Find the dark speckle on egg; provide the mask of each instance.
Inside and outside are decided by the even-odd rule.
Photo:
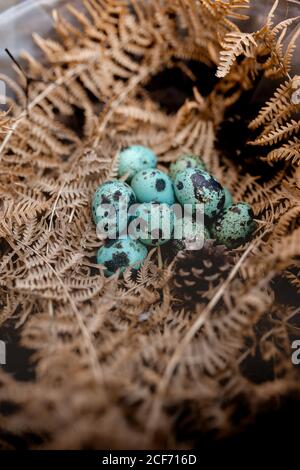
[[[101,203],[104,204],[110,204],[110,198],[107,196],[106,195],[102,195],[101,198]]]
[[[194,191],[194,195],[196,199],[200,199],[199,194],[200,196],[200,192],[199,189],[201,189],[208,186],[208,182],[200,172],[194,172],[191,176],[191,180],[193,185]]]
[[[161,192],[162,190],[163,192],[166,186],[166,184],[164,180],[160,178],[156,180],[156,182],[155,186],[157,190],[157,191]]]
[[[235,213],[240,214],[241,212],[240,208],[237,206],[233,206],[229,207],[229,209],[230,211]]]
[[[121,195],[121,191],[119,190],[115,191],[115,192],[113,196],[114,201],[118,201],[120,199]]]
[[[177,186],[178,190],[182,190],[184,186],[182,182],[180,180],[177,184]]]
[[[115,240],[113,239],[106,239],[104,242],[106,248],[108,248],[112,246],[115,242]]]
[[[115,244],[115,248],[122,249],[122,242],[120,241]]]
[[[133,205],[136,201],[135,195],[134,194],[130,194],[129,202],[129,206]]]
[[[122,252],[118,253],[114,253],[111,260],[105,262],[104,264],[107,269],[111,272],[116,272],[118,269],[123,268],[129,266],[129,260],[128,256],[125,252]]]
[[[217,209],[220,210],[224,207],[225,201],[225,195],[223,195],[219,201],[217,205]]]

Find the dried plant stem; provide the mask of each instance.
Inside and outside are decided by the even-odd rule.
[[[135,87],[145,79],[149,72],[145,72],[135,77],[134,77],[128,85],[120,94],[120,95],[107,105],[109,109],[106,113],[104,110],[104,117],[96,133],[96,137],[93,144],[94,149],[98,147],[101,138],[107,126],[115,111],[122,102]],[[55,200],[51,214],[49,226],[49,231],[52,231],[53,220],[57,206],[63,191],[67,182],[67,178],[66,177],[58,192]],[[78,155],[67,174],[70,175],[79,159],[80,155]],[[78,76],[82,70],[76,73]]]
[[[68,178],[72,173],[81,156],[82,155],[78,152],[71,165],[69,170],[68,171],[64,176],[64,180],[59,189],[56,196],[51,212],[49,226],[49,232],[51,232],[53,224],[53,221],[57,206],[65,187],[68,181]]]
[[[52,38],[35,38],[45,58],[42,63],[28,54],[24,56],[30,84],[29,107],[26,77],[19,75],[17,83],[6,77],[16,118],[0,114],[1,189],[0,218],[0,323],[20,327],[20,344],[33,352],[35,379],[24,382],[0,369],[0,402],[7,401],[13,405],[10,415],[0,416],[22,447],[39,441],[42,448],[124,448],[146,448],[154,445],[189,446],[205,431],[213,429],[224,435],[232,429],[232,419],[244,401],[252,415],[243,417],[241,426],[272,398],[294,392],[298,371],[291,364],[290,332],[297,333],[299,314],[290,320],[295,308],[280,301],[277,283],[267,282],[276,277],[288,282],[296,297],[300,291],[299,234],[299,126],[295,125],[299,76],[294,75],[296,32],[290,36],[295,17],[274,25],[276,3],[262,28],[246,35],[241,25],[245,15],[238,9],[250,6],[247,0],[223,2],[189,0],[181,3],[170,0],[140,2],[79,0],[80,8],[65,16],[63,11],[56,13]],[[209,171],[231,191],[234,202],[244,201],[252,206],[258,227],[252,235],[253,243],[233,250],[213,245],[193,254],[186,251],[179,262],[176,243],[151,249],[137,276],[124,273],[122,280],[117,273],[108,281],[94,257],[101,242],[92,223],[89,199],[99,184],[117,177],[119,149],[137,144],[150,146],[159,157],[159,168],[163,171],[183,153],[201,155]],[[240,364],[249,348],[261,348],[263,362],[274,363],[274,376],[264,384],[253,382]],[[255,87],[261,75],[266,83],[266,103],[247,129],[238,100]],[[235,113],[241,114],[241,139],[235,137]],[[272,79],[285,80],[270,96],[268,88]],[[223,66],[218,81],[210,79],[219,63]],[[229,380],[224,388],[220,382],[222,376]],[[176,420],[170,417],[170,407],[176,412]],[[245,152],[249,139],[256,142]],[[0,431],[0,446],[6,438]],[[192,73],[182,64],[191,64]],[[286,72],[290,73],[292,83],[286,79]],[[261,145],[270,152],[258,150]],[[261,321],[267,327],[260,331]],[[54,82],[49,82],[49,69]],[[190,78],[182,80],[182,72]]]
[[[67,71],[65,75],[59,78],[49,85],[38,95],[34,98],[32,102],[28,104],[27,109],[21,112],[19,116],[15,118],[14,122],[11,126],[2,143],[0,147],[0,159],[3,152],[6,146],[9,142],[13,134],[18,127],[21,121],[27,117],[29,112],[36,106],[49,96],[56,88],[66,83],[75,78],[88,68],[87,64],[81,64],[74,68]]]
[[[204,324],[212,310],[218,303],[224,294],[229,285],[236,275],[244,262],[254,248],[258,245],[261,240],[271,229],[268,229],[249,245],[224,282],[220,287],[214,296],[187,332],[173,353],[158,386],[156,398],[151,409],[148,427],[151,435],[157,428],[162,402],[162,398],[166,392],[176,368],[186,348],[199,330]]]
[[[18,240],[18,244],[22,245],[24,248],[28,249],[42,260],[48,267],[55,276],[64,291],[67,298],[73,310],[74,315],[76,319],[84,341],[87,350],[89,354],[90,363],[94,378],[97,383],[103,383],[103,374],[98,358],[97,353],[93,345],[93,342],[90,335],[88,330],[76,305],[62,279],[51,265],[46,258],[33,248],[23,243],[22,241]],[[16,247],[13,247],[15,251],[17,251]]]
[[[114,114],[116,110],[121,104],[136,87],[140,84],[150,75],[149,70],[143,70],[141,73],[131,79],[128,84],[125,88],[118,96],[113,98],[107,105],[108,110],[105,110],[102,114],[104,115],[100,119],[100,124],[96,132],[96,136],[93,143],[93,148],[97,148],[104,131]]]

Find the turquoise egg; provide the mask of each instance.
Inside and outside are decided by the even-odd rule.
[[[119,269],[121,273],[131,266],[135,269],[139,269],[147,255],[147,248],[140,242],[127,237],[127,238],[115,240],[114,242],[110,242],[106,245],[101,247],[98,251],[97,258],[97,263],[103,265],[105,268],[104,273],[106,277],[113,275]]]
[[[212,226],[211,231],[212,237],[216,239],[217,243],[226,245],[229,248],[236,248],[248,241],[256,226],[252,209],[248,204],[242,202],[240,203],[234,204],[229,207],[220,213]]]
[[[130,181],[135,174],[144,169],[155,168],[157,163],[157,158],[153,151],[150,148],[139,145],[134,145],[122,150],[119,154],[119,178],[127,174],[128,174],[127,179]]]
[[[100,234],[110,237],[122,232],[127,226],[128,219],[127,216],[127,211],[130,206],[136,202],[135,194],[132,189],[127,183],[119,181],[109,181],[100,185],[97,189],[93,197],[92,208],[93,219],[96,224]]]
[[[177,159],[177,161],[172,163],[170,166],[169,173],[172,180],[176,180],[175,179],[178,173],[187,169],[188,168],[197,168],[203,170],[205,170],[205,165],[203,161],[199,157],[195,155],[190,154],[192,155],[186,154],[188,155],[184,155]]]
[[[215,217],[224,207],[225,197],[224,190],[218,181],[206,171],[195,168],[189,168],[177,174],[174,184],[175,193],[178,200],[182,205],[188,204],[192,206],[193,210],[195,210],[197,204],[204,204],[204,214],[211,219]]]
[[[196,221],[191,217],[184,217],[184,218],[176,220],[174,228],[174,239],[180,239],[187,241],[194,241],[192,240],[198,241],[202,243],[206,240],[211,239],[209,231],[202,220],[201,222]]]
[[[173,186],[172,182],[168,175],[161,171],[157,169],[147,169],[139,172],[134,176],[131,182],[131,186],[135,194],[138,201],[142,203],[145,202],[153,202],[164,203],[172,205],[175,201]]]
[[[233,203],[233,199],[231,194],[227,187],[223,187],[225,195],[225,199],[224,208],[225,209],[232,205]]]
[[[158,246],[163,244],[170,240],[173,234],[174,224],[174,211],[168,204],[164,203],[160,204],[156,203],[143,203],[139,205],[131,206],[136,209],[133,212],[133,220],[129,225],[128,230],[131,237],[139,240],[146,245]]]

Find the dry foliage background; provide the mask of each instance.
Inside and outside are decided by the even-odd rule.
[[[16,96],[8,113],[1,116],[0,173],[0,279],[1,325],[13,325],[18,331],[21,346],[32,350],[32,380],[19,381],[2,368],[0,372],[0,447],[85,448],[149,448],[193,446],[201,432],[231,433],[243,426],[264,407],[280,402],[282,396],[299,396],[299,370],[291,363],[291,342],[299,334],[300,250],[300,149],[299,132],[300,78],[290,69],[299,31],[299,17],[278,23],[273,19],[278,1],[258,31],[242,33],[248,0],[152,0],[148,2],[117,0],[83,0],[80,11],[69,5],[68,14],[54,11],[55,38],[33,37],[44,55],[39,62],[25,53],[23,63],[27,77],[16,67],[19,77],[17,83],[1,75]],[[116,175],[118,149],[135,142],[150,146],[158,153],[160,165],[165,167],[185,150],[202,155],[207,166],[232,192],[235,199],[250,202],[259,223],[255,237],[249,244],[229,253],[224,247],[214,248],[210,241],[201,252],[182,252],[172,260],[172,245],[164,249],[161,259],[155,248],[134,280],[128,272],[123,279],[105,279],[94,258],[99,244],[91,218],[90,203],[93,192],[101,182]],[[276,89],[255,117],[243,115],[260,79]],[[182,102],[171,109],[163,87],[180,75],[190,85]]]

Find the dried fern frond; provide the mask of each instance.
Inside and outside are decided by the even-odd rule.
[[[284,39],[297,24],[295,17],[274,25],[276,1],[261,30],[245,34],[240,23],[252,9],[247,0],[130,1],[120,0],[86,0],[77,8],[70,4],[67,14],[59,9],[53,13],[55,33],[50,39],[34,34],[34,40],[42,55],[39,60],[24,52],[22,59],[31,82],[28,90],[25,76],[19,72],[17,82],[3,76],[14,97],[10,114],[1,116],[0,151],[0,325],[17,327],[21,346],[28,349],[35,378],[22,381],[0,368],[0,404],[13,404],[8,415],[0,411],[0,446],[7,446],[8,434],[28,448],[104,448],[192,447],[204,431],[216,430],[224,435],[237,429],[232,417],[238,410],[241,396],[253,415],[282,394],[299,393],[299,373],[291,363],[290,330],[296,331],[298,317],[293,303],[299,302],[299,223],[300,187],[298,130],[299,78],[289,70],[298,32],[293,31],[288,42]],[[233,252],[210,244],[201,253],[183,253],[180,262],[166,246],[152,250],[138,273],[128,270],[120,280],[116,275],[107,280],[96,261],[96,254],[103,241],[98,240],[89,205],[97,185],[118,175],[118,150],[137,143],[148,145],[157,153],[160,167],[164,169],[182,153],[200,154],[209,170],[230,190],[235,200],[251,203],[259,226],[251,242]],[[251,131],[258,129],[258,134],[241,136],[235,128],[236,158],[225,152],[230,137],[222,138],[219,131],[235,109],[243,112],[245,95],[253,89],[262,74],[266,81],[279,76],[283,81],[250,125]],[[247,364],[258,351],[264,368],[270,368],[270,376],[257,383],[247,375]],[[287,282],[296,300],[282,301],[277,282]],[[184,83],[183,98],[174,104],[178,81]],[[258,144],[271,145],[267,156]],[[168,108],[168,93],[172,95],[172,107]],[[256,146],[246,147],[246,140],[254,141]],[[218,66],[218,79],[213,77]]]
[[[256,50],[257,46],[255,39],[252,34],[248,33],[237,32],[227,33],[223,45],[223,49],[220,54],[220,64],[216,73],[216,76],[220,78],[225,77],[229,72],[232,66],[240,55],[243,55],[249,58],[254,57],[254,51]]]
[[[0,133],[2,134],[6,133],[9,129],[9,125],[11,121],[10,117],[9,116],[9,111],[0,111]]]
[[[292,164],[296,163],[299,164],[300,154],[300,140],[295,137],[294,138],[294,139],[289,141],[288,143],[272,151],[268,154],[268,160],[272,162],[273,161],[278,161],[282,160],[284,161],[288,161],[290,160]]]
[[[255,141],[251,142],[252,145],[270,145],[278,142],[286,138],[291,136],[291,135],[299,132],[300,128],[300,121],[296,121],[292,119],[291,121],[284,125],[278,127],[274,130],[267,134],[257,138]]]
[[[257,117],[250,123],[249,128],[254,129],[264,126],[259,136],[249,144],[256,145],[272,145],[284,140],[288,141],[281,146],[270,151],[267,157],[268,161],[271,162],[282,160],[289,161],[292,163],[297,163],[299,156],[299,141],[298,136],[300,128],[300,123],[292,117],[296,116],[300,108],[297,98],[297,85],[299,78],[296,76],[292,79],[279,86],[270,100],[262,109]],[[291,135],[294,138],[290,139]]]
[[[249,125],[249,129],[255,129],[262,125],[268,125],[278,114],[294,105],[291,101],[291,97],[292,87],[290,80],[289,80],[282,84],[278,87],[274,93],[274,95],[266,104],[260,111],[258,115]]]

